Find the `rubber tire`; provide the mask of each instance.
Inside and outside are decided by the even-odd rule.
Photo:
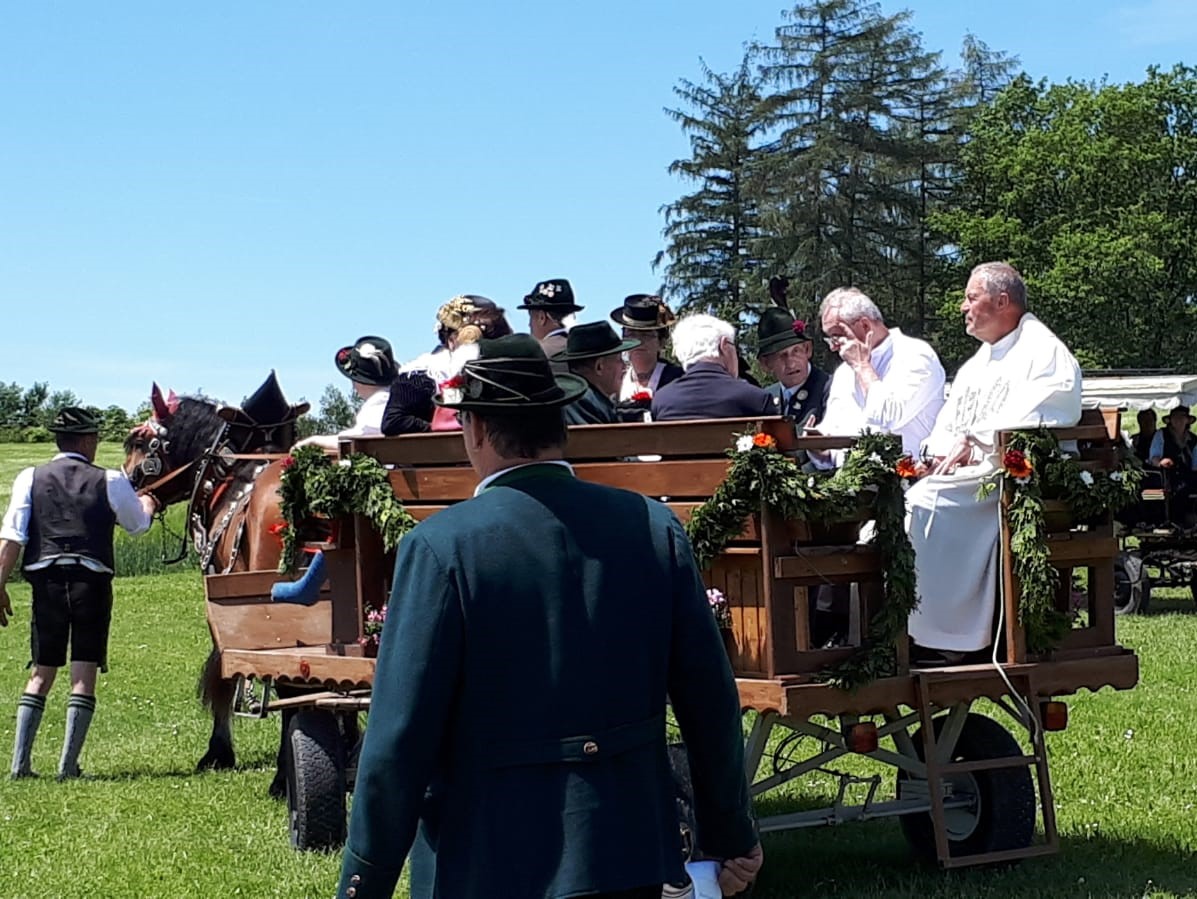
[[[292,847],[302,851],[324,851],[336,849],[344,844],[347,831],[346,800],[346,777],[344,744],[335,714],[315,709],[300,709],[293,714],[286,736],[290,750],[287,768],[287,797]]]
[[[1033,780],[1029,766],[973,772],[979,795],[979,819],[973,832],[961,840],[949,840],[949,855],[954,858],[990,852],[1020,849],[1030,846],[1034,837],[1037,803]],[[952,761],[972,761],[1024,754],[1012,735],[998,722],[984,715],[969,713],[952,756]],[[899,820],[903,833],[917,857],[932,864],[937,862],[934,834],[930,812],[903,815]],[[920,760],[923,756],[921,729],[912,736]],[[933,719],[937,738],[947,717]],[[899,780],[910,776],[905,772],[899,771]]]
[[[1115,615],[1133,614],[1145,611],[1150,595],[1150,581],[1140,558],[1128,553],[1119,553],[1114,562],[1114,609]],[[1138,578],[1133,574],[1138,567]]]

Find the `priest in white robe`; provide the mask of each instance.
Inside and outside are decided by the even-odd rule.
[[[1035,316],[1026,311],[1026,289],[1019,272],[1005,263],[985,263],[973,269],[961,307],[967,332],[982,342],[975,355],[962,366],[924,447],[931,460],[930,473],[907,492],[909,534],[915,550],[919,607],[909,620],[909,633],[918,646],[954,653],[976,652],[991,644],[998,578],[999,502],[997,491],[981,501],[976,496],[982,481],[1000,468],[995,445],[996,431],[1025,427],[1074,425],[1080,420],[1082,380],[1079,364],[1065,345]]]

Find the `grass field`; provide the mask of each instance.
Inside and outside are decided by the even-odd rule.
[[[50,895],[75,899],[117,897],[331,897],[340,860],[336,856],[294,853],[287,844],[285,806],[266,797],[277,740],[277,721],[237,721],[240,771],[196,776],[191,769],[206,745],[208,722],[194,697],[195,676],[209,646],[198,573],[176,572],[118,579],[110,672],[101,679],[97,716],[82,760],[90,781],[57,784],[52,777],[19,782],[0,781],[0,898]],[[1120,622],[1122,640],[1140,653],[1143,683],[1131,693],[1083,693],[1072,699],[1070,729],[1049,738],[1062,841],[1061,855],[1000,870],[971,870],[946,874],[914,864],[895,821],[885,821],[766,837],[767,863],[755,896],[766,899],[812,896],[927,897],[1098,897],[1197,896],[1197,761],[1192,730],[1197,723],[1197,613],[1186,593],[1153,600],[1151,615]],[[11,587],[17,620],[0,634],[0,752],[10,752],[16,701],[27,673],[29,593],[25,584]],[[33,759],[37,770],[52,774],[61,744],[66,693],[61,684],[52,692]],[[830,780],[813,774],[784,795],[767,797],[766,812],[828,794]],[[0,448],[2,490],[24,460],[14,460]]]

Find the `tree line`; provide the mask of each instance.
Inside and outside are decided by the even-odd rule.
[[[749,44],[736,71],[721,74],[703,66],[699,81],[681,80],[675,89],[680,105],[666,111],[690,138],[691,155],[669,166],[692,190],[663,208],[665,248],[653,260],[671,303],[685,311],[709,311],[744,326],[752,324],[769,300],[766,283],[773,274],[789,278],[791,303],[799,317],[814,318],[818,300],[836,286],[855,285],[870,295],[895,325],[932,341],[952,370],[976,348],[963,331],[957,309],[969,268],[996,258],[1014,263],[1026,277],[1032,306],[1090,368],[1193,368],[1197,278],[1197,69],[1149,69],[1143,82],[1127,84],[1037,81],[1019,70],[1017,58],[965,35],[957,66],[925,48],[908,11],[889,15],[867,0],[812,0],[785,12],[771,39]]]
[[[133,427],[151,417],[151,407],[148,399],[131,413],[116,404],[103,408],[85,403],[71,390],[51,390],[48,382],[35,382],[30,388],[14,383],[0,383],[0,443],[39,443],[53,441],[49,427],[55,414],[64,406],[80,406],[88,409],[100,419],[100,438],[105,441],[122,442]],[[360,400],[330,383],[325,388],[315,414],[306,414],[299,421],[297,430],[299,438],[322,433],[335,433],[352,425]]]

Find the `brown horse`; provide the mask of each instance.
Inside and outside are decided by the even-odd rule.
[[[136,488],[155,494],[162,506],[187,502],[187,530],[205,573],[276,569],[282,548],[276,531],[283,520],[279,504],[280,459],[294,443],[296,418],[308,409],[307,405],[287,406],[273,376],[241,408],[224,406],[202,397],[164,397],[155,383],[152,394],[153,417],[132,430],[125,441],[125,470]],[[221,677],[220,649],[215,645],[205,664],[197,691],[214,720],[208,748],[196,769],[231,769],[235,764],[231,725],[236,683]],[[271,795],[282,795],[284,750],[280,744],[280,771],[271,787]]]

